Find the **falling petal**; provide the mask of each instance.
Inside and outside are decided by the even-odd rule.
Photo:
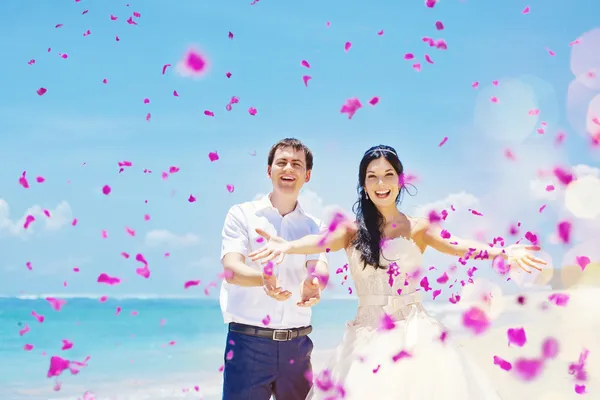
[[[345,103],[342,107],[340,111],[341,113],[345,113],[348,115],[348,119],[351,119],[354,115],[358,109],[362,108],[362,105],[358,99],[359,98],[349,98],[351,99],[347,99]]]
[[[520,327],[522,328],[510,328],[507,330],[507,334],[509,343],[518,347],[523,347],[525,344],[527,340],[526,335],[524,328]]]

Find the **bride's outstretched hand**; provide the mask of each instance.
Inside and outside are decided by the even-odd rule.
[[[532,273],[531,268],[539,271],[543,270],[541,266],[547,265],[547,262],[542,259],[533,256],[530,252],[535,251],[539,251],[541,247],[533,245],[514,244],[507,247],[505,252],[507,260],[510,264],[516,263],[523,270],[528,273]]]
[[[288,241],[280,237],[270,235],[262,229],[256,228],[255,231],[261,236],[268,241],[264,246],[248,254],[248,257],[253,261],[261,259],[263,264],[273,260],[276,264],[280,264],[282,262],[285,255],[292,248]]]

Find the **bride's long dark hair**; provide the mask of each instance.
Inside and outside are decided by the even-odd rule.
[[[382,235],[385,223],[384,217],[379,211],[371,199],[367,198],[364,188],[365,184],[367,167],[374,160],[384,157],[392,166],[400,178],[400,190],[395,200],[396,204],[399,204],[403,195],[407,191],[404,179],[404,169],[395,149],[386,145],[378,145],[371,148],[365,152],[359,166],[358,184],[357,189],[358,199],[353,206],[353,211],[356,216],[357,228],[352,244],[360,253],[364,266],[370,265],[376,268],[387,268],[379,265]]]

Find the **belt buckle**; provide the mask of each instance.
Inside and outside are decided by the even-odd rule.
[[[291,331],[289,330],[274,330],[273,333],[272,339],[275,341],[288,341],[291,335]]]

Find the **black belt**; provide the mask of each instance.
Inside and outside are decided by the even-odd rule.
[[[287,341],[310,334],[312,331],[312,326],[288,329],[279,329],[261,328],[249,325],[231,322],[233,323],[229,323],[229,331],[243,334],[271,339],[275,341]]]

